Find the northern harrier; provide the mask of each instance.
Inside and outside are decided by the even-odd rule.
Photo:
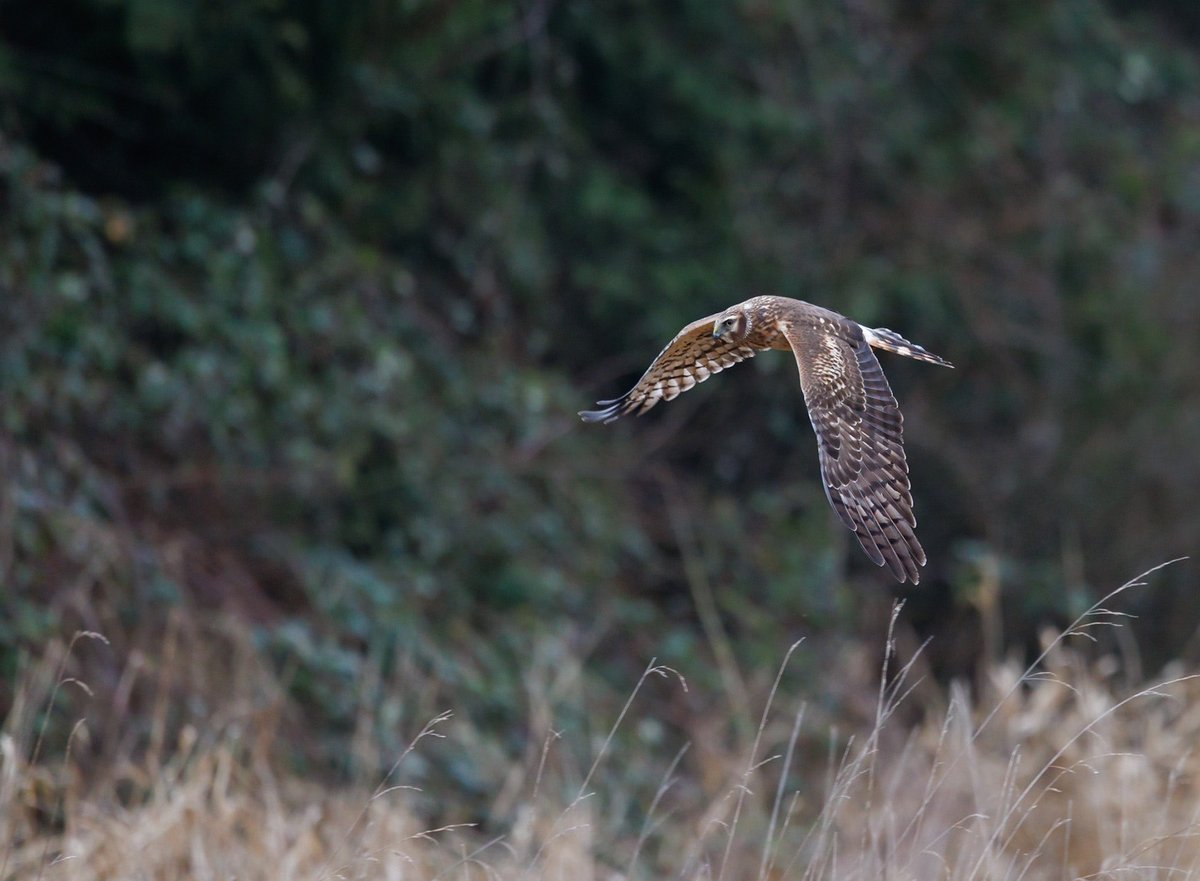
[[[662,400],[670,400],[718,372],[767,349],[791,349],[798,363],[802,390],[817,438],[822,476],[827,498],[843,523],[854,532],[867,555],[879,566],[886,565],[897,580],[917,584],[926,556],[915,535],[908,469],[902,442],[902,416],[872,346],[950,368],[950,363],[885,328],[870,329],[835,312],[796,299],[761,295],[685,326],[668,344],[633,388],[617,399],[597,402],[602,409],[579,412],[584,422],[611,422],[628,413],[643,413]]]

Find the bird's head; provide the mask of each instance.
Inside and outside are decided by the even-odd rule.
[[[739,341],[743,339],[749,334],[751,327],[751,318],[748,312],[741,306],[735,306],[720,315],[715,322],[712,334],[714,338],[725,340]]]

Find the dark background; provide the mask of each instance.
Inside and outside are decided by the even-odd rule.
[[[859,644],[878,650],[893,595],[910,597],[899,624],[904,640],[924,641],[933,678],[969,677],[985,657],[1031,651],[1043,626],[1065,624],[1098,597],[1158,562],[1196,552],[1200,529],[1200,17],[1193,2],[807,2],[419,2],[72,0],[8,3],[0,7],[0,463],[4,475],[0,525],[0,715],[19,669],[47,641],[86,627],[112,644],[82,646],[92,688],[127,701],[121,735],[98,732],[78,751],[99,757],[152,738],[153,672],[120,691],[132,657],[152,672],[174,633],[210,647],[176,689],[168,726],[221,715],[222,645],[246,628],[258,661],[276,674],[305,745],[298,760],[345,771],[354,706],[399,668],[412,687],[453,696],[504,751],[526,748],[517,707],[529,659],[571,657],[620,695],[652,655],[700,679],[774,667],[792,639],[808,637],[801,670],[821,674],[830,655]],[[930,557],[919,589],[901,593],[865,559],[827,507],[792,359],[764,355],[641,419],[601,428],[581,425],[574,412],[623,391],[682,324],[763,291],[802,298],[899,332],[956,363],[953,371],[882,356],[903,409],[920,536]],[[1121,607],[1134,613],[1131,675],[1200,655],[1200,601],[1193,562],[1172,566]],[[842,701],[820,674],[806,680],[816,699]],[[468,786],[484,772],[466,765],[448,770]]]

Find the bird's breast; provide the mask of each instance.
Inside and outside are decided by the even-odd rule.
[[[789,326],[788,322],[784,320],[779,320],[765,326],[762,343],[765,348],[784,350],[790,350],[791,346],[786,334]]]

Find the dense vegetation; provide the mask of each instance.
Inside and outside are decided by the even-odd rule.
[[[899,626],[932,642],[926,656],[944,676],[969,673],[985,653],[1031,647],[1042,624],[1066,621],[1135,571],[1197,549],[1200,477],[1200,110],[1196,20],[1190,4],[809,2],[415,2],[76,0],[53,4],[7,3],[0,55],[0,712],[12,707],[31,657],[80,628],[104,634],[75,650],[92,690],[120,701],[126,716],[75,749],[92,763],[154,746],[223,712],[245,650],[285,688],[295,762],[337,775],[376,775],[428,717],[452,702],[490,739],[472,758],[431,770],[474,792],[496,785],[489,755],[529,750],[527,671],[586,658],[587,676],[620,698],[652,655],[736,697],[801,634],[812,648],[794,663],[809,674],[850,637],[877,646],[892,593],[830,514],[817,477],[815,449],[790,358],[764,356],[638,421],[602,429],[580,426],[574,411],[623,390],[681,324],[762,290],[802,297],[902,333],[955,362],[953,373],[891,358],[884,363],[904,410],[918,516],[931,563]],[[1150,666],[1197,651],[1195,566],[1181,565],[1134,605]],[[840,684],[803,675],[805,694],[840,706]],[[50,733],[61,746],[76,712],[63,697]],[[178,650],[191,672],[162,674]],[[664,716],[686,730],[687,705]]]

